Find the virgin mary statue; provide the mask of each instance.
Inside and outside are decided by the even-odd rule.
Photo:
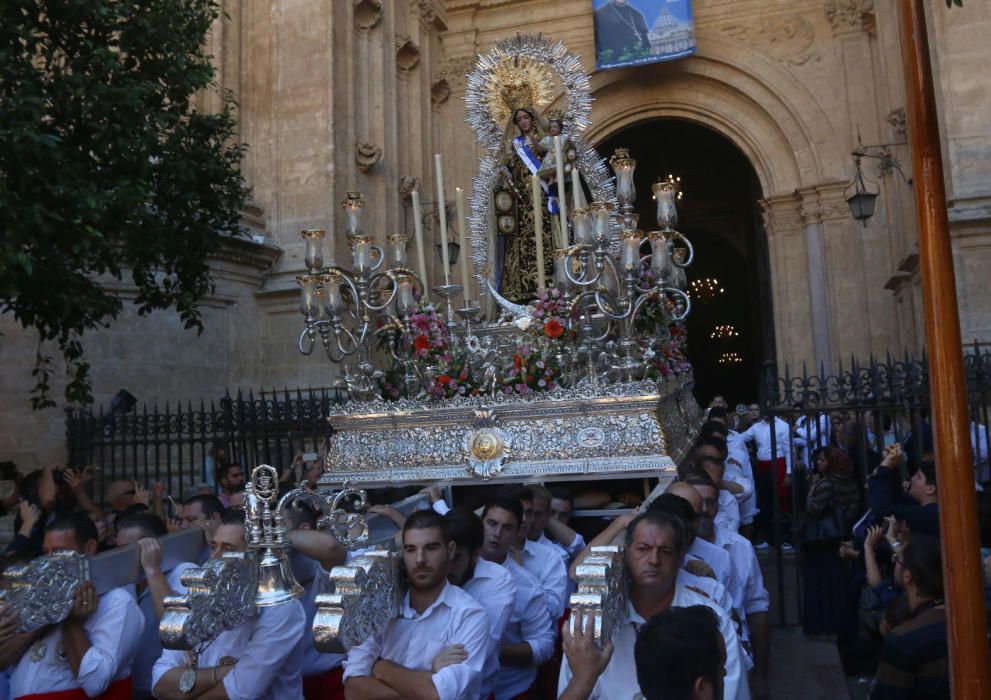
[[[533,202],[532,177],[536,176],[546,151],[540,141],[546,133],[546,127],[535,108],[529,105],[515,108],[506,131],[504,182],[504,186],[512,192],[515,205],[515,232],[500,234],[501,261],[500,293],[513,302],[524,303],[531,300],[538,294],[538,276],[536,266],[536,234],[534,211],[535,205],[543,211],[541,233],[546,280],[553,279],[553,251],[555,247],[552,229],[552,214],[557,212],[556,202],[546,181],[540,180],[540,202]]]

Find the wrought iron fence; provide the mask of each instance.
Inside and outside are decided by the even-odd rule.
[[[831,374],[821,366],[816,374],[803,367],[801,374],[792,374],[788,366],[779,377],[772,363],[766,363],[761,413],[774,424],[778,419],[788,424],[788,443],[784,450],[792,466],[790,508],[783,509],[778,488],[764,489],[768,497],[758,507],[770,509],[768,538],[773,542],[789,541],[798,545],[800,515],[804,508],[808,475],[814,472],[812,456],[819,447],[838,446],[849,455],[858,484],[865,490],[867,477],[880,462],[884,448],[895,442],[902,444],[907,458],[902,477],[908,478],[926,454],[934,451],[930,420],[930,391],[927,356],[895,358],[889,355],[883,359],[871,358],[864,364],[851,357],[849,362],[840,362]],[[963,349],[971,423],[969,427],[974,458],[975,481],[986,484],[991,482],[988,457],[991,452],[991,348],[977,341]],[[779,620],[787,620],[782,547],[778,548],[776,572],[778,592]],[[771,455],[779,455],[777,431],[770,430]],[[801,596],[796,597],[794,609],[801,618]],[[797,590],[801,591],[800,567],[795,567]]]
[[[297,453],[316,452],[330,431],[326,418],[330,406],[346,400],[346,392],[336,389],[311,388],[291,390],[239,393],[234,397],[227,395],[218,400],[200,401],[198,406],[190,402],[140,408],[125,413],[101,409],[94,411],[73,408],[67,411],[68,464],[78,466],[93,464],[102,468],[94,496],[102,500],[107,485],[117,479],[135,479],[147,484],[158,481],[166,484],[167,493],[179,499],[202,483],[214,483],[214,465],[222,461],[237,462],[247,469],[264,462],[279,467],[288,467]]]
[[[180,498],[203,482],[210,482],[213,465],[222,458],[250,468],[262,462],[286,468],[298,452],[316,452],[331,429],[326,419],[330,405],[346,401],[346,391],[314,388],[231,395],[215,400],[147,408],[127,412],[72,410],[67,412],[67,436],[70,465],[100,464],[104,472],[95,496],[102,499],[107,483],[120,478],[166,482],[169,493]],[[933,445],[928,421],[930,397],[926,356],[843,361],[829,374],[821,367],[817,373],[792,374],[787,367],[779,377],[772,363],[767,365],[761,405],[763,414],[789,423],[787,452],[795,464],[790,512],[783,513],[777,488],[757,506],[769,514],[771,539],[797,541],[799,516],[804,499],[804,471],[815,448],[835,444],[848,451],[861,483],[880,460],[881,450],[895,440],[907,446],[910,470]],[[976,479],[991,481],[987,460],[991,449],[991,347],[976,343],[964,349]],[[777,551],[778,622],[785,624],[793,615],[786,614],[785,574],[780,547]],[[807,425],[808,441],[803,447],[797,443],[795,426]],[[791,604],[800,617],[800,595]],[[772,430],[772,454],[777,454],[777,441]],[[795,582],[801,591],[799,573]]]

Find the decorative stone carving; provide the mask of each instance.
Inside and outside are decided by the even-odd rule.
[[[907,120],[905,108],[897,108],[893,110],[886,116],[885,121],[891,125],[896,133],[901,136],[905,136],[907,133]]]
[[[447,29],[446,19],[443,15],[441,10],[433,0],[410,0],[410,5],[414,12],[418,12],[421,22],[427,26],[432,26],[437,29],[442,31]],[[448,2],[446,7],[450,8],[450,3]]]
[[[363,172],[367,171],[380,161],[383,155],[383,151],[381,147],[367,142],[359,142],[355,144],[355,161],[359,168]]]
[[[315,601],[317,610],[312,627],[315,647],[324,653],[344,653],[350,648],[361,643],[370,636],[383,633],[390,620],[398,614],[400,602],[404,591],[400,582],[398,555],[394,552],[371,551],[355,558],[346,565],[333,568],[329,576],[334,584],[334,593],[318,595]]]
[[[799,15],[773,16],[745,23],[724,26],[721,31],[734,39],[744,42],[769,56],[775,60],[793,66],[799,66],[819,60],[819,55],[812,50],[815,38],[814,23]]]
[[[431,88],[431,100],[434,105],[439,105],[443,103],[449,98],[451,91],[450,83],[444,78],[440,78],[432,83]]]
[[[412,192],[420,187],[420,179],[417,177],[409,175],[405,175],[400,178],[399,183],[399,191],[401,199],[407,198]]]
[[[397,67],[402,71],[409,71],[419,63],[420,55],[420,50],[417,44],[413,42],[410,36],[405,34],[398,34],[396,37],[396,49],[397,47],[396,59]]]
[[[874,17],[873,0],[828,0],[825,4],[825,13],[833,29],[834,35],[853,31],[868,30],[873,29]]]
[[[593,629],[594,641],[599,648],[612,639],[614,630],[627,618],[627,580],[622,546],[615,545],[593,547],[590,554],[576,570],[577,582],[577,592],[570,597],[571,619],[572,631],[575,632],[576,610],[582,610],[585,625],[590,616],[593,620]]]
[[[449,58],[441,64],[438,70],[435,82],[442,80],[446,81],[450,89],[455,90],[463,90],[466,84],[468,74],[474,69],[477,59],[478,58],[474,55]]]
[[[357,0],[354,5],[353,20],[356,28],[360,30],[369,30],[373,28],[381,21],[382,15],[382,4],[381,0]]]

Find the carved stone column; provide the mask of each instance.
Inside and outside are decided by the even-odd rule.
[[[779,371],[787,364],[791,367],[800,367],[802,362],[811,362],[815,359],[810,302],[810,292],[804,226],[800,210],[800,198],[794,194],[771,196],[760,201],[764,226],[768,240],[774,323]]]
[[[826,281],[826,269],[822,238],[822,211],[817,200],[803,200],[800,206],[800,212],[804,225],[804,229],[810,297],[813,342],[816,366],[832,367],[833,363],[831,344],[831,319]]]

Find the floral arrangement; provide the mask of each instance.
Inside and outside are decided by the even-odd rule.
[[[568,331],[569,311],[568,306],[558,288],[553,287],[540,292],[534,305],[533,319],[534,323],[529,330],[538,336],[542,336],[552,340],[557,340],[574,337],[575,331]]]
[[[534,304],[533,322],[527,330],[535,338],[520,342],[512,353],[505,351],[503,364],[495,367],[495,390],[508,395],[525,395],[552,391],[561,384],[563,371],[559,359],[562,352],[562,342],[576,337],[576,331],[570,328],[569,310],[559,289],[551,288],[540,293]],[[470,364],[467,353],[455,349],[446,324],[432,304],[424,301],[417,312],[408,320],[413,330],[413,357],[419,366],[424,367],[422,392],[436,401],[461,396],[477,396],[482,389],[482,372]],[[658,302],[651,301],[641,310],[636,326],[642,337],[641,348],[647,367],[647,378],[656,380],[688,373],[691,369],[686,353],[687,332],[683,323],[669,324],[663,316]],[[380,382],[382,398],[394,400],[407,396],[403,363],[397,361]],[[651,270],[644,268],[641,278],[645,286],[653,283]]]
[[[512,357],[512,366],[504,373],[501,385],[502,393],[525,395],[534,392],[544,392],[553,391],[556,387],[560,369],[552,353],[530,344],[524,344],[519,346],[516,353]]]

